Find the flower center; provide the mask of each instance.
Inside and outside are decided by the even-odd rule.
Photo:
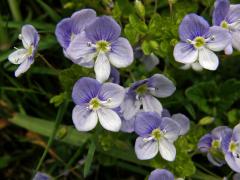
[[[221,22],[220,26],[225,29],[228,29],[229,27],[228,23],[227,23],[225,20]]]
[[[33,54],[33,46],[32,45],[28,48],[27,55],[30,56]]]
[[[100,40],[102,41],[98,41],[96,44],[96,48],[99,53],[101,51],[106,53],[107,52],[111,49],[110,45],[112,45],[110,43],[104,40]]]
[[[235,142],[231,141],[229,147],[229,151],[234,152],[237,150],[237,144]]]
[[[97,98],[93,98],[89,103],[89,108],[93,110],[96,110],[100,108],[101,104],[99,99]]]
[[[202,37],[199,36],[195,38],[194,41],[195,42],[194,45],[195,48],[199,48],[203,46],[204,46],[205,42],[205,39]]]
[[[161,140],[160,139],[163,135],[163,133],[160,129],[156,128],[158,129],[154,129],[151,134],[152,137],[157,140]]]
[[[220,141],[218,140],[213,140],[211,144],[212,146],[212,148],[217,149],[220,147]]]
[[[141,85],[135,90],[136,93],[142,95],[146,93],[148,89],[148,86],[145,84]]]

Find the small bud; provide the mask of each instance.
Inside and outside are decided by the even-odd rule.
[[[207,117],[203,117],[202,120],[201,118],[198,124],[203,126],[206,125],[210,124],[216,119],[214,117],[206,116]]]
[[[144,19],[145,15],[145,8],[143,4],[140,0],[135,0],[135,8],[137,12],[137,13],[140,17]]]

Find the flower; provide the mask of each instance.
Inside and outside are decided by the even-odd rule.
[[[195,63],[185,64],[179,68],[183,70],[193,69],[194,71],[198,71],[199,72],[203,70],[202,66],[197,62],[193,62]]]
[[[34,58],[37,48],[39,41],[39,35],[36,29],[31,25],[24,25],[21,30],[21,34],[19,34],[19,39],[22,40],[23,46],[25,48],[18,49],[9,55],[8,58],[9,61],[14,64],[21,64],[15,72],[15,76],[17,77],[26,72],[34,62]]]
[[[108,80],[113,83],[119,84],[120,82],[120,74],[118,70],[116,68],[112,67],[111,68],[110,75]]]
[[[151,77],[147,79],[138,81],[133,84],[128,90],[126,94],[125,98],[122,104],[121,105],[121,110],[122,108],[124,118],[128,120],[128,119],[132,119],[140,109],[142,105],[145,112],[156,112],[160,114],[162,113],[162,106],[161,104],[156,97],[167,97],[173,94],[176,89],[173,83],[173,82],[163,75],[159,74],[156,74]]]
[[[101,125],[106,129],[110,131],[119,131],[121,124],[121,120],[117,113],[113,110],[116,108],[122,103],[124,96],[125,92],[124,88],[117,84],[112,83],[108,83],[100,84],[97,80],[87,77],[83,77],[76,82],[73,88],[72,95],[73,100],[76,105],[73,110],[72,115],[73,122],[76,128],[80,131],[89,131],[93,129],[97,124],[98,118]]]
[[[216,0],[215,3],[215,7],[213,13],[213,23],[215,26],[219,26],[229,31],[232,37],[232,41],[225,49],[225,54],[230,55],[228,54],[232,54],[233,50],[233,47],[239,51],[240,51],[240,5],[230,5],[230,4],[229,0]]]
[[[168,161],[174,161],[176,155],[176,151],[175,147],[173,143],[178,137],[180,132],[180,128],[178,123],[170,118],[166,117],[161,118],[161,117],[158,113],[154,112],[141,112],[136,115],[136,117],[134,126],[135,132],[140,136],[136,139],[135,146],[135,151],[138,159],[143,160],[151,159],[152,158],[156,156],[159,151],[162,157],[162,158]]]
[[[233,170],[239,173],[240,173],[240,124],[239,124],[234,127],[233,131],[228,131],[228,132],[224,137],[221,144],[222,144],[222,148],[225,156],[225,159],[227,163],[230,167]]]
[[[81,58],[85,62],[94,65],[94,59],[96,59],[94,67],[94,70],[96,74],[96,79],[100,82],[104,82],[109,78],[110,72],[110,63],[115,67],[120,68],[126,67],[133,62],[133,51],[131,46],[128,40],[124,38],[120,37],[121,29],[114,19],[108,16],[103,16],[96,19],[96,20],[86,27],[84,31],[77,35],[72,42],[66,52],[72,59],[77,59]]]
[[[156,170],[152,171],[148,179],[149,180],[174,180],[174,175],[169,171],[165,169],[154,169]]]
[[[231,132],[231,129],[225,126],[220,126],[210,131],[212,132],[205,135],[199,140],[198,144],[198,148],[201,152],[206,153],[207,153],[207,157],[210,162],[214,165],[217,166],[221,166],[224,164],[225,164],[224,156],[223,156],[221,143],[222,143],[224,137],[230,132]]]
[[[41,172],[37,172],[33,178],[33,180],[51,180],[52,179],[48,174]]]
[[[94,10],[90,9],[84,9],[71,14],[73,15],[69,18],[65,18],[58,23],[56,27],[55,34],[59,43],[63,48],[64,55],[75,63],[85,67],[92,67],[93,65],[94,64],[84,62],[82,58],[79,58],[75,59],[70,57],[66,52],[66,51],[72,42],[76,37],[76,35],[80,34],[85,28],[88,25],[93,21],[96,19],[96,13]]]
[[[230,44],[231,40],[231,36],[228,31],[221,28],[217,26],[210,27],[207,21],[202,17],[195,14],[190,14],[185,16],[181,23],[179,27],[179,33],[181,41],[175,46],[174,51],[174,57],[176,61],[186,64],[190,64],[198,61],[201,66],[206,69],[211,70],[216,70],[218,66],[219,62],[218,58],[213,51],[220,51],[226,48]]]

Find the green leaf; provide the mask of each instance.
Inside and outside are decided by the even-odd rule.
[[[126,37],[130,42],[132,44],[136,44],[138,42],[140,34],[136,31],[131,24],[127,24],[124,29],[124,33]]]
[[[234,109],[230,110],[227,114],[228,119],[229,123],[231,123],[233,125],[237,124],[240,120],[240,110],[236,109]]]
[[[147,33],[148,29],[147,25],[140,19],[135,15],[133,15],[133,14],[129,16],[129,21],[133,28],[140,33],[145,34],[143,33]]]
[[[0,169],[6,168],[10,163],[12,159],[9,155],[3,155],[5,156],[1,156],[0,159]]]
[[[89,173],[91,164],[92,164],[93,159],[95,150],[96,150],[96,147],[94,141],[92,141],[89,147],[88,153],[86,159],[84,166],[84,177],[88,177],[87,176]]]

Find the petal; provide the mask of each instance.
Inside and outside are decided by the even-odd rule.
[[[226,17],[226,21],[230,24],[234,23],[238,21],[239,21],[240,17],[240,5],[238,4],[236,5],[230,5],[230,8],[228,13]]]
[[[230,167],[230,168],[236,172],[239,172],[240,174],[240,164],[238,163],[237,162],[237,158],[236,158],[230,153],[226,153],[225,155],[225,159],[227,163]]]
[[[51,180],[52,178],[52,177],[45,173],[39,172],[37,172],[33,178],[32,180]]]
[[[217,139],[221,141],[224,136],[225,138],[226,134],[231,133],[232,133],[232,132],[231,128],[230,128],[226,126],[219,126],[215,128],[211,131],[211,133],[214,139]]]
[[[224,153],[228,153],[229,149],[230,141],[231,143],[233,133],[230,131],[225,131],[224,136],[222,136],[221,144],[221,148]]]
[[[110,76],[109,77],[109,81],[113,83],[118,84],[120,83],[120,74],[118,70],[112,66],[111,67]]]
[[[231,55],[233,52],[233,48],[232,44],[229,44],[224,50],[225,55]],[[233,41],[233,40],[232,39],[232,41]]]
[[[111,69],[110,63],[107,57],[104,53],[99,53],[96,60],[95,64],[94,69],[96,75],[96,79],[100,82],[104,82],[105,81],[109,78]]]
[[[195,71],[202,71],[203,69],[201,65],[200,66],[199,62],[195,62],[191,64],[192,69]]]
[[[120,130],[121,126],[121,120],[117,113],[110,109],[104,108],[102,108],[97,111],[97,112],[100,124],[101,124],[103,128],[110,131],[117,132]]]
[[[163,109],[161,117],[169,117],[170,119],[171,115],[170,112],[166,109]]]
[[[121,68],[129,66],[133,61],[133,50],[128,40],[124,38],[119,38],[111,44],[111,50],[109,54],[109,59],[112,65],[118,68]]]
[[[215,53],[214,53],[210,50],[206,48],[203,48],[199,50],[199,62],[202,67],[209,70],[216,70],[219,64],[219,62],[218,58]]]
[[[146,112],[156,112],[160,114],[161,115],[163,109],[161,103],[157,100],[159,99],[157,99],[151,95],[144,95],[146,96],[142,97],[143,110]]]
[[[151,141],[145,142],[143,139],[143,137],[139,137],[136,139],[135,146],[135,152],[138,159],[142,160],[146,160],[151,159],[157,155],[158,151],[158,145],[157,141]]]
[[[163,117],[161,122],[160,124],[160,128],[163,132],[164,130],[164,136],[169,142],[173,142],[178,138],[180,131],[180,126],[176,121],[171,119],[172,118],[164,117]]]
[[[169,142],[167,139],[163,138],[162,137],[159,141],[159,150],[162,157],[164,159],[168,161],[174,161],[176,156],[176,149],[173,143]]]
[[[98,95],[98,97],[101,101],[105,101],[106,103],[102,104],[106,107],[111,108],[115,108],[119,106],[122,102],[124,98],[125,94],[125,89],[119,85],[118,84],[110,83],[104,83],[102,86]]]
[[[156,74],[149,78],[148,85],[148,87],[154,88],[154,90],[150,90],[151,94],[157,97],[166,97],[170,96],[175,92],[176,88],[172,81],[168,79],[168,78],[163,75],[160,74]]]
[[[97,80],[88,77],[84,77],[80,79],[75,83],[75,84],[73,88],[72,94],[72,98],[74,102],[74,103],[79,105],[82,104],[87,103],[93,98],[97,97],[97,95],[100,89],[101,85]]]
[[[129,120],[127,120],[122,117],[121,118],[122,122],[121,131],[130,133],[133,132],[134,132],[134,126],[135,118],[133,118]]]
[[[225,20],[225,16],[226,17],[229,10],[230,4],[229,0],[216,0],[214,5],[213,18],[213,24],[219,26],[220,26],[222,21]]]
[[[159,60],[157,56],[152,53],[149,55],[145,55],[140,59],[143,63],[147,71],[149,71],[153,70],[153,68],[157,66],[159,64]]]
[[[76,105],[73,110],[72,115],[73,123],[77,130],[82,131],[89,131],[96,127],[97,123],[97,113],[88,109],[87,106],[83,105]]]
[[[19,66],[15,72],[15,77],[17,77],[26,72],[30,67],[33,63],[34,62],[33,59],[28,59],[26,60]]]
[[[212,145],[211,142],[212,144],[212,136],[209,132],[209,134],[207,134],[202,137],[201,138],[198,143],[198,148],[201,152],[206,153],[204,152],[208,152]]]
[[[75,36],[75,38],[73,40],[70,44],[66,51],[66,54],[72,59],[76,59],[74,60],[84,57],[89,57],[87,58],[88,60],[90,55],[90,58],[92,54],[96,53],[96,49],[89,44],[91,42],[86,36],[85,32],[83,30],[83,32]]]
[[[85,30],[88,38],[92,41],[90,42],[96,43],[97,41],[104,40],[110,42],[114,41],[120,36],[121,30],[120,26],[117,23],[112,17],[108,16],[103,16],[99,17],[92,23],[88,26],[87,26]]]
[[[136,116],[134,127],[136,133],[140,136],[145,136],[151,133],[154,129],[159,128],[159,125],[161,121],[161,117],[156,113],[152,112],[139,112]]]
[[[178,114],[174,114],[171,118],[177,122],[180,126],[180,135],[184,135],[185,134],[189,131],[190,127],[190,123],[189,119],[183,114],[179,113]]]
[[[207,153],[207,157],[210,162],[215,166],[221,167],[224,163],[225,165],[225,160],[221,160],[217,158],[212,156],[211,153]]]
[[[28,56],[27,52],[28,53],[26,49],[18,49],[12,53],[8,56],[8,60],[12,63],[15,64],[20,64],[24,62],[28,57]]]
[[[240,31],[235,31],[237,32],[233,32],[232,35],[232,44],[235,49],[239,51],[240,51]]]
[[[170,171],[163,169],[159,170],[161,169],[157,169],[153,171],[152,171],[148,179],[149,180],[174,180],[174,176]]]
[[[232,137],[234,141],[240,142],[240,123],[234,127],[233,132],[233,137]]]
[[[38,45],[39,39],[39,35],[36,29],[31,25],[24,25],[22,28],[21,33],[23,46],[27,49],[32,45],[35,47]]]
[[[190,44],[181,42],[179,43],[174,47],[174,51],[173,53],[175,60],[181,63],[188,63],[186,64],[192,63],[196,61],[198,57],[198,51]]]
[[[214,26],[210,28],[209,33],[205,36],[211,39],[206,43],[206,46],[213,51],[219,51],[224,50],[230,43],[231,45],[231,40],[232,38],[230,32],[218,26]]]
[[[60,21],[57,25],[55,30],[55,34],[60,45],[65,49],[67,49],[70,43],[72,34],[72,22],[70,18],[64,18],[64,19]]]
[[[195,37],[204,35],[209,29],[209,25],[207,21],[202,17],[192,13],[185,16],[181,23],[179,27],[179,31],[180,39],[185,42],[187,41],[187,39],[193,40]]]

